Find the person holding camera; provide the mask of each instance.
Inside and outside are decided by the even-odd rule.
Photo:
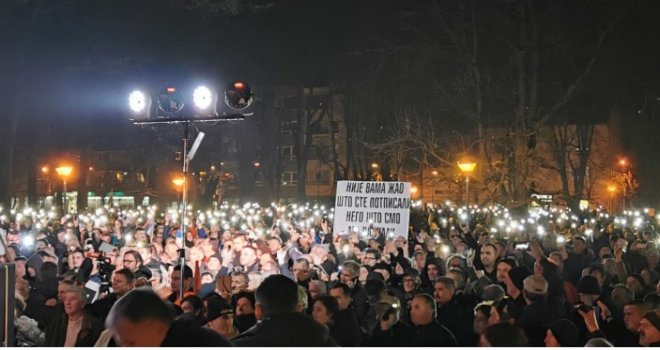
[[[105,320],[111,309],[117,300],[133,289],[135,288],[135,274],[127,268],[123,268],[114,272],[112,276],[112,288],[113,292],[101,297],[102,298],[91,304],[87,304],[86,310],[93,316],[101,320]]]

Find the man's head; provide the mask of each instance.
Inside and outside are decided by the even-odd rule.
[[[625,305],[623,308],[623,318],[624,324],[627,329],[632,332],[637,332],[640,322],[646,313],[652,310],[651,306],[640,300],[633,300]]]
[[[81,249],[77,248],[70,253],[68,259],[70,260],[70,264],[74,269],[78,269],[81,266],[84,259],[84,253]]]
[[[124,253],[123,258],[123,267],[129,269],[133,272],[137,271],[138,267],[139,268],[142,263],[142,257],[138,251],[133,250],[129,250]]]
[[[159,347],[163,341],[173,321],[173,315],[166,303],[161,300],[159,296],[149,289],[136,289],[131,291],[117,301],[112,308],[106,320],[106,327],[111,330],[115,341],[120,345],[125,346],[152,347]]]
[[[247,290],[249,282],[248,276],[244,272],[236,271],[231,273],[231,291],[232,295],[235,295],[242,291]]]
[[[429,324],[434,320],[436,311],[436,304],[434,300],[430,295],[426,294],[418,294],[412,299],[410,309],[410,319],[412,324],[416,326],[421,326]]]
[[[242,266],[250,266],[254,265],[257,261],[257,257],[256,252],[254,248],[250,246],[247,246],[242,249],[239,257],[239,261]]]
[[[501,283],[505,283],[508,275],[508,272],[513,268],[517,266],[517,264],[515,260],[509,258],[505,258],[500,260],[497,264],[496,273],[497,281]]]
[[[82,315],[84,308],[86,304],[86,297],[85,290],[77,286],[72,285],[67,287],[62,296],[65,311],[68,316]]]
[[[311,275],[310,274],[310,270],[309,261],[303,258],[298,258],[294,263],[291,269],[297,281],[305,281],[309,279]]]
[[[380,260],[380,252],[377,250],[372,248],[368,248],[367,250],[366,248],[362,261],[364,265],[372,267]]]
[[[256,318],[260,320],[272,314],[283,312],[295,312],[298,304],[298,286],[294,281],[282,275],[271,275],[262,282],[257,289],[255,295],[255,304],[256,302],[255,314]]]
[[[525,278],[523,282],[523,294],[528,304],[531,303],[542,302],[544,301],[548,291],[548,284],[543,276],[536,275],[532,275]]]
[[[176,265],[174,269],[171,274],[171,279],[170,286],[173,292],[174,293],[179,294],[180,292],[182,273],[181,275],[181,265]],[[187,265],[183,267],[184,290],[185,291],[189,290],[192,286],[193,280],[193,273],[191,268]]]
[[[22,277],[26,276],[26,268],[27,258],[23,256],[19,256],[14,259],[15,264],[16,268],[16,275]]]
[[[456,287],[457,290],[462,290],[464,289],[467,277],[464,271],[460,268],[453,267],[455,268],[450,268],[447,272],[446,276],[454,280]]]
[[[490,243],[486,243],[481,249],[481,255],[480,253],[481,260],[485,268],[491,268],[495,266],[495,264],[497,257],[497,249],[494,245]]]
[[[112,289],[118,296],[122,296],[134,288],[134,284],[135,276],[131,270],[127,268],[124,268],[119,270],[115,271],[112,277]]]
[[[278,252],[282,247],[282,240],[278,237],[270,237],[267,242],[271,254],[274,254]]]
[[[582,277],[579,282],[577,287],[578,295],[579,293],[580,302],[588,306],[594,306],[596,301],[599,297],[601,293],[600,285],[597,278],[591,275],[587,275]]]
[[[440,259],[434,258],[428,261],[426,265],[426,270],[427,276],[430,281],[435,281],[436,279],[444,274],[443,267],[444,269],[444,265]]]
[[[454,280],[449,277],[444,276],[436,279],[434,286],[434,297],[437,304],[441,305],[445,305],[451,301],[456,290],[456,285]]]
[[[232,242],[232,246],[233,250],[237,253],[240,253],[242,250],[247,244],[247,237],[243,234],[237,234],[233,237]]]
[[[312,280],[309,284],[309,289],[310,295],[313,299],[317,297],[322,295],[326,295],[327,291],[327,287],[323,281],[316,280]]]
[[[421,284],[421,280],[416,269],[410,268],[405,271],[402,277],[402,285],[404,292],[409,293],[414,293],[418,289]]]
[[[335,298],[338,302],[340,310],[344,310],[348,308],[352,302],[351,291],[348,285],[341,283],[336,283],[330,291],[330,295]]]
[[[339,272],[340,281],[348,286],[352,289],[355,285],[357,279],[359,275],[360,266],[361,265],[354,261],[350,260],[343,263],[340,273]]]
[[[243,291],[236,294],[236,308],[235,312],[236,316],[255,314],[255,298],[254,293],[245,291]]]
[[[583,253],[586,249],[586,242],[585,238],[580,236],[576,236],[573,240],[573,252],[577,254],[579,254]]]
[[[645,314],[640,323],[638,330],[640,337],[640,345],[645,346],[650,346],[651,344],[660,342],[660,309],[655,309],[657,310],[650,311]]]
[[[625,305],[634,300],[634,293],[631,289],[626,286],[622,284],[618,284],[613,287],[610,296],[610,298],[615,309],[619,311],[623,311]]]
[[[373,268],[373,272],[375,272],[380,273],[383,277],[384,281],[388,281],[390,279],[391,273],[391,267],[387,264],[383,262],[381,262],[376,264]]]

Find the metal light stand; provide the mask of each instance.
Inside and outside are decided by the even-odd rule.
[[[186,224],[188,201],[188,183],[189,163],[192,157],[189,157],[188,151],[189,127],[190,123],[199,123],[223,121],[238,121],[246,118],[242,115],[233,115],[229,116],[200,118],[180,118],[164,119],[149,121],[133,121],[134,125],[176,124],[184,124],[183,147],[182,157],[183,163],[182,209],[181,221],[182,245],[179,251],[179,263],[181,267],[181,280],[179,296],[179,300],[182,301],[184,296],[184,271],[186,256],[186,247],[185,243],[186,235]]]

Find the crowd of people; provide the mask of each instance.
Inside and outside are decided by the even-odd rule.
[[[541,210],[519,218],[500,207],[470,208],[469,223],[462,208],[419,204],[411,210],[410,231],[384,235],[374,228],[371,232],[334,232],[332,211],[319,206],[299,205],[261,207],[253,204],[242,207],[229,205],[215,211],[193,213],[184,225],[177,224],[176,211],[156,216],[155,208],[130,210],[106,207],[91,213],[56,215],[27,211],[2,216],[5,253],[0,259],[16,265],[15,346],[420,346],[660,346],[660,265],[656,219],[651,211],[611,215],[599,210],[579,213],[562,210]]]

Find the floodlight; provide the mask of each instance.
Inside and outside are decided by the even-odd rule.
[[[144,113],[147,107],[147,97],[143,92],[138,90],[134,90],[129,96],[128,100],[130,109],[136,114],[140,113]]]
[[[183,109],[184,105],[184,99],[182,94],[174,87],[167,87],[159,92],[157,98],[157,102],[159,110],[167,115],[175,114],[179,112]]]
[[[235,81],[227,86],[225,90],[225,104],[230,107],[237,110],[241,110],[245,109],[251,105],[253,101],[254,94],[252,90],[249,85],[243,82],[239,81]]]
[[[204,86],[198,86],[193,92],[193,101],[196,107],[200,109],[204,110],[208,108],[212,105],[213,101],[213,93],[208,87]]]

